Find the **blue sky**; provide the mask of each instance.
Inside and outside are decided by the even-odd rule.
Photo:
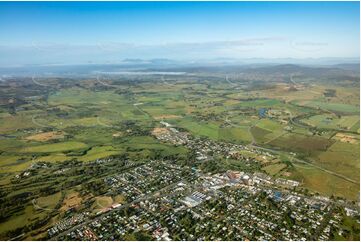
[[[0,63],[14,64],[84,62],[115,62],[123,58],[171,58],[175,59],[216,58],[284,58],[359,57],[359,2],[353,2],[49,2],[0,2]]]

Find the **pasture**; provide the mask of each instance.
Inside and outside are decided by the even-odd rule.
[[[359,181],[360,177],[360,163],[359,159],[360,155],[359,143],[353,144],[338,141],[331,145],[327,151],[320,153],[317,157],[313,157],[317,164],[329,170],[334,171],[338,173],[346,176],[354,180]]]
[[[302,102],[300,104],[305,106],[314,108],[319,109],[317,108],[327,110],[333,112],[337,112],[349,114],[355,114],[359,113],[360,108],[359,106],[341,103],[336,103],[328,102],[314,100],[310,101]]]
[[[337,117],[336,115],[328,114],[321,114],[323,115],[318,115],[312,116],[306,119],[301,120],[301,121],[314,127],[320,128],[333,129],[342,129],[349,130],[355,125],[356,125],[359,120],[359,116],[354,115]]]
[[[48,153],[59,152],[82,149],[87,147],[87,145],[81,142],[73,141],[66,141],[68,142],[63,142],[50,144],[46,144],[33,146],[30,146],[22,148],[19,152],[22,153]]]
[[[293,164],[294,169],[291,173],[292,175],[288,178],[294,179],[301,182],[302,187],[306,188],[313,192],[328,196],[337,196],[345,198],[351,200],[356,201],[359,196],[359,185],[347,181],[343,179],[330,174],[308,165],[301,164]]]
[[[287,165],[282,163],[278,163],[276,164],[271,164],[262,168],[262,170],[263,170],[270,175],[274,176],[275,175],[277,174],[282,170],[287,167]]]

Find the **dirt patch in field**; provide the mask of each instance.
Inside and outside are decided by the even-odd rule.
[[[281,174],[286,177],[290,177],[292,174],[293,173],[289,172],[286,171]]]
[[[168,134],[171,132],[166,128],[154,128],[152,132],[152,135],[156,136],[156,137],[161,135]]]
[[[64,137],[64,132],[60,131],[51,131],[49,132],[40,133],[32,135],[31,135],[25,138],[26,140],[37,141],[43,142],[56,139],[63,139]]]
[[[113,133],[112,136],[114,138],[122,137],[123,135],[123,133],[121,132],[115,132],[117,133]]]
[[[334,137],[334,139],[335,139],[342,142],[347,143],[353,144],[357,144],[359,143],[359,139],[356,139],[358,138],[354,136],[341,133],[337,133]]]
[[[67,211],[67,210],[72,208],[76,208],[81,205],[82,199],[79,195],[79,193],[77,192],[72,192],[68,194],[67,194],[65,198],[64,199],[62,207],[61,206],[60,211]]]
[[[170,115],[165,114],[165,115],[154,116],[154,119],[158,120],[165,119],[175,119],[180,118],[182,117],[178,115],[174,115],[168,114]]]

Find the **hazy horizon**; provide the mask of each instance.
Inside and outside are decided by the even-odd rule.
[[[211,60],[220,58],[243,59],[260,58],[264,59],[351,58],[359,59],[359,2],[132,2],[55,2],[11,2],[0,2],[0,31],[6,33],[0,41],[0,66],[56,64],[105,63],[117,63],[126,58],[143,59],[162,58],[176,60]]]

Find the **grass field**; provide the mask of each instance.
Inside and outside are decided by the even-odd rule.
[[[286,168],[286,164],[281,163],[279,164],[273,164],[263,167],[262,170],[263,170],[269,174],[271,175],[275,175],[281,171],[282,169]]]
[[[121,204],[125,203],[125,197],[122,195],[116,195],[113,199],[115,203],[117,203]]]
[[[19,172],[23,171],[31,165],[32,161],[28,159],[27,158],[26,156],[14,155],[0,155],[1,162],[0,167],[0,173]]]
[[[325,152],[323,152],[318,155],[315,160],[316,160],[317,164],[329,170],[337,172],[357,181],[359,181],[360,177],[360,159],[359,161],[360,153],[359,144],[351,144],[337,141]]]
[[[34,162],[40,161],[49,162],[62,162],[70,159],[70,157],[65,154],[61,153],[51,153],[53,154],[42,156],[38,156],[38,157],[34,159]]]
[[[262,132],[260,132],[265,134],[263,135],[259,135],[257,136],[257,132],[259,131],[256,131],[256,135],[258,138],[258,141],[265,143],[268,143],[282,136],[285,132],[283,128],[284,128],[284,126],[278,122],[273,120],[265,119],[261,119],[261,120],[257,122],[256,127],[262,130]]]
[[[256,126],[254,127],[252,127],[251,130],[252,134],[255,139],[257,143],[261,143],[265,142],[269,140],[266,136],[270,134],[272,134],[272,132],[268,130],[260,128]]]
[[[108,196],[98,196],[100,197],[95,197],[94,208],[97,209],[103,209],[109,207],[113,204],[113,200],[112,197]]]
[[[323,114],[321,115],[317,115],[309,117],[311,118],[300,120],[303,122],[312,126],[320,128],[337,129],[351,129],[359,120],[359,116],[354,115],[348,116],[341,116],[339,119],[336,115],[328,114]]]
[[[47,144],[35,146],[32,146],[26,147],[19,151],[22,153],[45,153],[60,152],[65,151],[82,149],[87,147],[87,145],[81,142],[73,141],[67,141],[69,142],[64,142],[51,144]]]
[[[302,105],[314,108],[319,108],[331,111],[339,112],[344,113],[359,113],[360,107],[358,106],[340,103],[335,103],[318,101],[312,100],[313,101],[302,102]]]
[[[343,179],[327,173],[311,166],[298,164],[294,164],[294,170],[289,178],[297,180],[301,182],[303,187],[307,188],[313,192],[317,192],[323,195],[330,196],[339,196],[348,199],[356,201],[359,196],[359,185],[349,182]]]
[[[283,127],[279,122],[267,119],[263,119],[258,122],[257,121],[257,126],[260,128],[264,129],[270,132],[272,132],[279,131],[283,129]]]
[[[220,140],[224,140],[229,142],[242,143],[248,143],[252,141],[252,138],[249,132],[247,127],[242,128],[238,127],[236,128],[220,128],[218,137]]]
[[[122,143],[122,147],[127,148],[127,147],[136,150],[158,150],[164,153],[169,155],[172,154],[185,154],[187,151],[187,149],[181,146],[176,147],[170,144],[166,144],[160,143],[158,141],[151,137],[147,136],[140,136],[136,137],[132,137],[128,139],[125,143]]]
[[[86,104],[99,105],[107,105],[117,103],[127,103],[126,99],[120,95],[118,95],[111,91],[106,91],[96,92],[84,89],[76,88],[71,88],[67,89],[63,89],[48,97],[49,105],[65,105],[74,106]]]
[[[258,100],[245,101],[241,101],[239,104],[240,106],[245,107],[274,107],[282,103],[279,100],[275,99],[256,99]]]
[[[79,160],[84,161],[92,161],[98,159],[109,157],[109,156],[114,155],[120,154],[124,152],[124,150],[118,149],[113,148],[115,147],[109,146],[101,146],[99,147],[94,147],[84,155],[80,157],[79,156]]]
[[[35,125],[32,123],[31,114],[28,112],[21,112],[21,113],[14,115],[7,115],[3,117],[0,117],[0,123],[1,123],[0,127],[0,131],[3,135],[3,133],[13,132],[19,129],[31,128]]]
[[[219,138],[219,126],[217,123],[211,122],[202,122],[198,121],[198,122],[188,118],[187,118],[179,120],[175,121],[174,121],[177,125],[178,126],[188,130],[194,135],[197,136],[205,136],[210,138],[216,140]]]
[[[281,137],[277,138],[268,144],[275,147],[278,147],[289,151],[300,152],[309,156],[316,153],[325,151],[335,142],[334,140],[330,140],[320,136],[309,136],[296,134],[290,133],[292,134],[286,134]]]
[[[37,199],[36,198],[36,203],[40,208],[39,207],[40,211],[42,209],[49,210],[53,210],[60,200],[61,198],[61,192],[57,192],[57,193],[45,197],[41,197]]]
[[[12,217],[8,220],[6,222],[0,223],[0,229],[1,233],[5,233],[7,231],[15,230],[15,229],[23,227],[26,225],[30,224],[34,221],[37,220],[41,220],[45,218],[47,214],[47,212],[43,211],[38,211],[31,205],[27,206],[26,206],[24,210],[18,212],[12,215]],[[2,239],[1,236],[0,234],[0,239]]]

